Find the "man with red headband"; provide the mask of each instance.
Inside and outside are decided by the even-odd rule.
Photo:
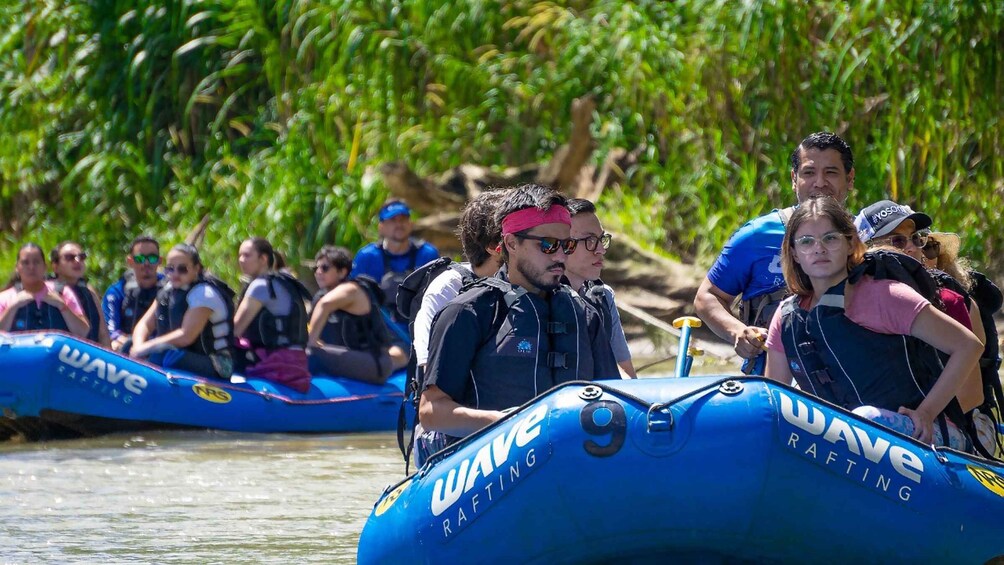
[[[501,418],[504,410],[519,406],[560,383],[575,380],[618,379],[619,373],[600,314],[563,281],[565,257],[575,251],[578,242],[570,237],[570,217],[565,198],[554,190],[537,185],[525,185],[512,189],[499,205],[496,215],[503,231],[501,249],[504,265],[495,276],[480,280],[445,307],[433,325],[429,346],[430,352],[418,415],[425,430],[461,438]]]

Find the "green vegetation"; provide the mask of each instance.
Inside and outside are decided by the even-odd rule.
[[[953,1],[843,2],[610,0],[606,1],[250,0],[45,0],[6,2],[0,8],[0,183],[1,267],[13,264],[12,251],[21,242],[81,238],[95,257],[90,269],[119,269],[122,244],[143,230],[170,242],[182,239],[206,214],[213,218],[203,250],[210,265],[232,277],[237,243],[249,234],[268,236],[297,263],[326,241],[355,247],[374,234],[374,212],[387,192],[370,169],[389,160],[402,160],[425,175],[467,162],[499,167],[546,161],[568,135],[572,99],[591,92],[598,104],[594,126],[598,161],[613,147],[646,148],[624,184],[601,197],[608,223],[684,259],[709,261],[739,223],[791,200],[787,158],[793,146],[810,131],[833,129],[849,140],[857,155],[857,191],[849,202],[853,208],[887,196],[933,213],[940,228],[964,232],[966,252],[1000,274],[1001,195],[1004,191],[1002,3]]]

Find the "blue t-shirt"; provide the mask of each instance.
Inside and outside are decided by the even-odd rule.
[[[378,282],[382,280],[385,273],[383,251],[378,242],[365,245],[355,256],[352,269],[349,278],[353,279],[362,274],[368,275]],[[417,251],[414,265],[410,264],[410,251],[400,255],[389,254],[391,271],[400,272],[413,270],[439,257],[439,252],[435,247],[427,242],[422,242]]]
[[[748,222],[735,232],[725,246],[707,275],[710,282],[729,295],[740,296],[746,300],[781,289],[785,284],[781,263],[781,251],[785,227],[778,210],[776,210]]]

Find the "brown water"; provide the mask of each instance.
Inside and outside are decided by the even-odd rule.
[[[253,435],[212,432],[165,432],[35,444],[0,444],[0,563],[111,563],[134,562],[183,563],[354,563],[359,533],[374,503],[386,486],[403,478],[403,466],[393,434],[324,436]]]

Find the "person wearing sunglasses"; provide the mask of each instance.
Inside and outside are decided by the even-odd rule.
[[[325,245],[315,258],[315,275],[325,294],[315,299],[310,316],[307,354],[310,371],[314,374],[325,374],[341,376],[378,385],[385,383],[394,370],[401,367],[394,359],[407,359],[407,351],[401,351],[390,331],[380,310],[382,292],[378,283],[366,274],[351,280],[349,275],[352,264],[352,255],[346,248]]]
[[[571,236],[578,241],[577,250],[566,259],[566,276],[571,287],[576,290],[593,305],[603,317],[604,325],[611,336],[611,346],[616,360],[625,375],[632,379],[637,377],[632,360],[615,301],[613,289],[599,280],[604,264],[604,258],[612,240],[612,236],[604,231],[596,213],[596,206],[588,200],[577,198],[569,199],[568,206],[571,216]]]
[[[132,341],[132,333],[136,323],[156,300],[157,293],[166,283],[164,275],[158,272],[161,261],[159,242],[150,235],[138,235],[128,246],[126,256],[127,269],[120,279],[111,285],[103,295],[102,308],[113,350],[128,354]]]
[[[62,292],[63,288],[69,288],[74,294],[81,305],[90,327],[86,339],[108,348],[110,344],[109,335],[102,310],[98,305],[99,301],[96,290],[87,281],[85,275],[87,254],[83,251],[80,244],[72,241],[63,241],[50,251],[50,261],[57,292]]]
[[[300,392],[309,392],[311,378],[305,351],[307,340],[307,315],[305,301],[310,299],[310,292],[285,269],[285,260],[266,238],[254,237],[242,242],[238,250],[238,262],[245,284],[240,292],[234,317],[234,332],[237,339],[234,350],[235,370],[249,377],[260,378],[283,384]]]
[[[956,400],[983,347],[971,332],[936,307],[905,282],[860,273],[869,263],[852,218],[839,202],[827,197],[806,201],[792,214],[783,244],[782,261],[786,282],[795,295],[784,301],[772,320],[766,344],[768,348],[766,376],[788,385],[794,379],[802,390],[928,444],[934,443],[970,450],[964,415]],[[937,351],[948,354],[943,366]]]
[[[501,418],[504,410],[519,406],[560,383],[575,380],[616,379],[621,378],[610,346],[610,338],[597,311],[563,281],[566,261],[579,244],[570,234],[571,220],[565,197],[550,188],[529,184],[510,190],[498,205],[496,216],[501,229],[501,252],[504,265],[496,275],[479,280],[444,307],[432,326],[426,376],[419,402],[419,418],[424,430],[446,434],[448,441],[465,436]]]
[[[85,337],[89,331],[89,326],[81,306],[74,293],[67,287],[57,292],[55,281],[46,280],[46,265],[44,252],[37,244],[27,243],[19,249],[14,273],[9,281],[7,286],[0,294],[0,331],[13,332],[43,330],[59,330],[69,332],[80,337]]]
[[[882,250],[904,255],[922,266],[924,259],[923,248],[928,244],[932,220],[928,215],[888,200],[882,200],[863,208],[854,220],[860,239],[872,250]],[[932,278],[939,283],[931,295],[925,296],[934,306],[947,314],[972,333],[983,343],[985,335],[981,324],[974,324],[972,320],[979,320],[979,313],[974,302],[967,300],[964,291],[959,292],[944,284],[946,280],[932,274]],[[971,372],[966,380],[959,399],[962,409],[966,412],[983,403],[984,399],[978,367]]]
[[[744,360],[743,372],[749,374],[763,374],[764,355],[763,350],[767,324],[781,301],[788,293],[781,268],[781,250],[787,219],[800,204],[814,196],[830,196],[842,204],[853,187],[855,175],[853,154],[847,143],[836,134],[818,131],[803,139],[790,155],[790,176],[792,191],[796,197],[796,206],[772,211],[743,225],[730,238],[700,285],[693,302],[697,314],[716,335],[733,344],[736,354]],[[738,316],[733,314],[731,308],[738,296],[739,302]]]
[[[232,301],[234,293],[223,281],[207,273],[196,248],[188,244],[177,244],[167,255],[164,271],[169,281],[157,295],[157,299],[145,313],[135,327],[130,355],[137,358],[149,358],[150,362],[169,369],[177,369],[207,377],[229,381],[233,373],[233,358],[231,348],[234,338],[232,321],[234,310]]]

